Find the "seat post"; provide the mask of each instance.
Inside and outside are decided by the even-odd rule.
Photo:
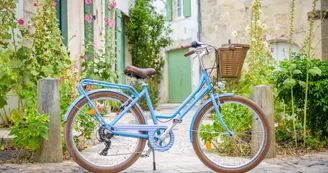
[[[139,84],[143,86],[148,86],[148,84],[143,81],[145,80],[141,79],[138,79]]]

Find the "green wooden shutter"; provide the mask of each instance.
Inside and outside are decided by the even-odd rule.
[[[89,24],[85,19],[85,15],[88,14],[92,14],[93,16],[93,2],[90,4],[86,4],[84,0],[84,2],[84,28],[85,42],[85,46],[88,42],[92,42],[91,43],[94,41],[94,33],[93,35],[94,29],[94,25],[93,27],[94,21],[92,20],[93,21]],[[86,26],[91,25],[91,31],[88,31],[88,27]],[[90,40],[88,40],[89,38],[90,36]]]
[[[56,14],[58,21],[59,28],[61,32],[63,38],[63,42],[67,47],[68,41],[68,25],[67,8],[67,0],[56,0],[57,3],[56,8]]]
[[[183,0],[183,6],[184,10],[183,8],[184,16],[186,17],[190,17],[191,15],[191,0]]]
[[[166,0],[166,17],[168,21],[172,21],[172,0]]]
[[[84,23],[84,40],[85,48],[88,43],[92,43],[91,44],[94,42],[94,28],[93,24],[94,24],[93,20],[91,21],[93,22],[89,23],[85,20],[85,15],[88,14],[92,14],[93,16],[93,2],[90,4],[86,4],[84,0],[84,17],[83,15]],[[92,62],[91,66],[87,69],[87,76],[85,77],[93,79],[94,63],[94,58],[90,54],[86,54],[89,56],[88,61],[90,61]],[[91,30],[88,29],[88,25],[91,25]],[[91,45],[92,52],[93,50],[94,52],[93,46]]]

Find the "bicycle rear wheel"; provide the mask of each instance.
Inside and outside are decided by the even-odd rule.
[[[68,120],[65,125],[65,139],[68,150],[70,154],[79,165],[92,172],[119,172],[129,167],[138,159],[144,148],[146,143],[146,139],[125,137],[113,135],[103,126],[96,119],[93,114],[94,112],[88,105],[88,101],[85,97],[77,103],[69,114]],[[92,94],[89,97],[107,123],[111,122],[119,113],[121,111],[120,106],[128,100],[126,97],[118,93],[110,91],[105,91]],[[145,124],[145,121],[138,107],[134,106],[116,123],[116,125],[139,124]],[[142,133],[137,131],[137,132],[129,131],[133,133]]]
[[[212,102],[208,103],[199,113],[192,128],[193,130],[193,147],[197,155],[204,164],[213,170],[219,172],[245,172],[250,170],[259,164],[264,158],[268,151],[271,138],[271,131],[269,127],[268,121],[264,113],[259,106],[250,100],[243,97],[235,96],[230,97],[224,97],[220,98],[221,107],[220,108],[220,113],[223,120],[233,135],[229,136],[227,132],[223,127],[219,121]]]

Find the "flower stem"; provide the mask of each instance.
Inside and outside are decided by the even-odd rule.
[[[293,76],[292,61],[292,51],[293,41],[294,23],[294,18],[295,0],[292,0],[291,4],[290,19],[290,24],[289,41],[289,68],[290,77],[292,80]],[[291,97],[292,111],[293,127],[294,137],[295,143],[296,148],[297,146],[297,140],[296,125],[296,120],[294,106],[294,102],[293,85],[290,90],[291,92]]]
[[[307,62],[306,69],[306,84],[305,93],[304,110],[304,122],[303,126],[304,130],[303,135],[303,143],[304,147],[306,143],[306,129],[307,111],[308,96],[309,80],[309,72],[310,64],[309,62],[311,58],[311,47],[312,41],[313,35],[312,37],[313,32],[314,22],[314,17],[316,9],[316,5],[318,0],[313,0],[313,9],[311,13],[310,25],[308,39],[306,57],[306,64]]]

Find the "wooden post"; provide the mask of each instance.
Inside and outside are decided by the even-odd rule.
[[[274,126],[274,102],[272,88],[269,86],[264,85],[260,85],[253,88],[253,100],[262,108],[266,115],[269,121],[269,124],[271,128],[272,132],[271,137],[272,135],[271,146],[266,157],[268,158],[272,158],[276,157],[275,131]],[[260,130],[260,123],[259,123],[253,119],[252,138],[252,148],[254,148],[254,151],[258,151],[261,139],[259,139],[261,135],[258,133],[262,133]],[[251,153],[254,154],[256,153]]]
[[[48,122],[49,131],[48,140],[40,139],[39,142],[41,148],[40,151],[40,155],[36,156],[36,161],[43,163],[63,162],[62,146],[61,129],[60,104],[59,85],[57,79],[48,78],[42,79],[38,81],[38,113],[45,113],[49,115],[49,124]]]

